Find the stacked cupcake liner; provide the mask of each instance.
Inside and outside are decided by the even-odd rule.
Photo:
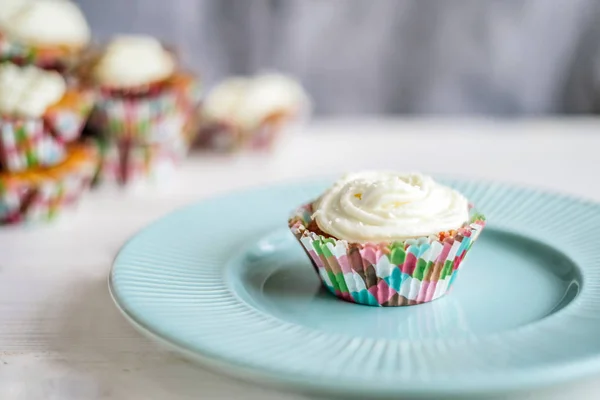
[[[113,97],[108,93],[100,93],[89,124],[100,132],[102,136],[110,140],[128,140],[138,143],[147,143],[160,142],[171,139],[181,134],[192,115],[196,110],[200,101],[200,88],[195,81],[182,90],[167,90],[157,95],[146,98],[135,97],[131,98]]]
[[[126,185],[146,182],[159,183],[166,177],[171,176],[177,165],[186,157],[189,144],[181,137],[176,137],[175,139],[160,143],[136,144],[126,141],[110,141],[99,138],[92,140],[100,155],[100,160],[94,178],[94,185],[106,183],[116,183],[120,185]]]
[[[45,169],[35,169],[20,173],[0,173],[0,224],[10,224],[26,222],[36,222],[54,219],[63,207],[76,203],[80,197],[82,192],[89,187],[97,164],[97,153],[92,147],[78,144],[67,149],[67,158],[61,163],[53,167]]]
[[[235,125],[224,121],[211,121],[209,122],[202,122],[195,145],[201,148],[221,152],[232,152],[238,150],[243,146],[242,133]]]
[[[95,143],[101,153],[101,162],[96,175],[95,183],[114,182],[123,185],[141,181],[158,182],[170,176],[175,167],[186,155],[193,135],[197,129],[195,125],[197,112],[200,102],[200,87],[197,81],[190,81],[184,88],[165,90],[155,95],[147,97],[114,97],[108,92],[101,92],[89,124],[96,137]]]
[[[420,238],[391,243],[371,243],[363,244],[353,243],[320,234],[309,229],[312,222],[312,203],[299,208],[288,222],[291,230],[308,255],[324,286],[337,297],[347,301],[373,306],[402,306],[419,304],[435,300],[447,293],[455,279],[461,263],[485,226],[485,218],[471,208],[470,221],[458,230]]]
[[[7,170],[13,172],[21,172],[32,168],[53,166],[63,161],[66,153],[66,145],[79,137],[93,104],[93,96],[90,92],[78,97],[78,101],[68,106],[50,108],[44,117],[27,119],[19,118],[0,118],[0,164]]]

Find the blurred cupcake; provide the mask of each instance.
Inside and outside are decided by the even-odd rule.
[[[187,142],[179,138],[169,141],[160,143],[136,144],[126,141],[111,141],[101,138],[92,139],[99,153],[99,162],[93,180],[93,185],[114,185],[139,187],[148,184],[160,184],[166,181],[172,175],[176,168],[186,155],[188,147]]]
[[[51,168],[41,168],[19,173],[0,172],[0,224],[11,224],[25,222],[35,222],[54,219],[61,210],[74,204],[78,201],[82,193],[90,184],[97,162],[97,154],[93,148],[85,145],[78,144],[70,147],[67,151],[65,161]]]
[[[194,119],[200,100],[200,87],[198,79],[193,75],[179,70],[174,56],[155,39],[147,36],[122,36],[114,39],[92,63],[87,72],[89,78],[97,89],[99,96],[90,124],[97,134],[110,140],[129,141],[135,144],[148,144],[174,140],[188,135],[187,128]]]
[[[363,172],[346,176],[337,182],[317,200],[301,207],[289,221],[290,228],[309,256],[324,286],[338,297],[346,301],[375,306],[400,306],[418,304],[434,300],[444,295],[450,287],[465,256],[485,226],[485,218],[476,212],[464,196],[452,189],[434,182],[432,178],[418,174],[400,174],[392,172]]]
[[[90,42],[90,29],[83,14],[77,5],[67,0],[0,0],[0,46],[0,59],[11,61],[19,65],[32,64],[42,68],[65,71],[73,67]]]
[[[79,137],[93,104],[93,93],[67,84],[62,76],[57,72],[43,70],[33,66],[19,67],[11,63],[2,63],[0,67],[0,165],[6,170],[15,172],[37,167],[49,167],[62,162],[65,156],[65,145]]]
[[[212,149],[229,151],[242,147],[257,149],[265,149],[270,148],[278,134],[287,127],[306,118],[310,108],[308,97],[300,85],[294,80],[286,76],[277,74],[265,74],[250,78],[236,77],[228,79],[215,87],[206,97],[202,110],[202,123],[198,141],[200,146]]]

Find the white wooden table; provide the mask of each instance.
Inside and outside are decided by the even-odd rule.
[[[588,119],[499,122],[492,120],[327,120],[315,123],[302,134],[289,140],[273,155],[228,157],[193,155],[167,189],[142,193],[118,193],[108,190],[90,193],[75,214],[49,226],[0,229],[0,399],[202,399],[225,398],[298,399],[307,397],[262,388],[209,372],[159,348],[132,329],[114,307],[108,294],[106,280],[112,259],[125,240],[142,227],[179,206],[228,190],[296,178],[368,168],[409,169],[529,184],[600,200],[599,174],[600,120]],[[510,399],[600,398],[600,373],[597,378],[530,394],[520,394]]]

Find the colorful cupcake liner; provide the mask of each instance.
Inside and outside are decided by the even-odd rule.
[[[51,107],[43,118],[30,119],[16,118],[0,118],[0,163],[7,171],[18,172],[37,167],[50,167],[56,165],[64,160],[66,144],[77,139],[81,133],[93,104],[93,98],[91,94],[77,97],[78,101],[68,106],[62,106]]]
[[[33,119],[29,120],[0,120],[0,161],[5,169],[12,172],[17,172],[37,167],[42,167],[55,165],[63,161],[65,154],[65,144],[51,135],[46,128],[43,120],[39,119]]]
[[[238,128],[233,124],[223,121],[212,121],[203,123],[200,130],[196,144],[197,147],[213,151],[222,152],[233,152],[241,149],[258,150],[266,150],[270,149],[285,126],[266,123],[263,124],[256,129],[250,132],[246,132]]]
[[[203,122],[200,127],[197,139],[194,145],[195,147],[218,152],[233,152],[241,148],[243,144],[242,131],[232,124],[224,121],[212,121],[210,122]]]
[[[244,130],[229,121],[214,121],[206,120],[202,121],[199,134],[195,146],[203,149],[220,152],[232,152],[243,149],[258,151],[270,150],[283,133],[306,123],[309,113],[308,111],[303,111],[284,117],[267,119],[258,127],[250,131]]]
[[[0,62],[5,61],[9,61],[19,65],[35,65],[41,68],[55,69],[64,72],[74,67],[77,61],[77,55],[78,51],[71,51],[65,48],[48,48],[29,46],[9,39],[0,33]]]
[[[350,302],[373,306],[401,306],[418,304],[432,301],[446,294],[456,278],[461,263],[485,226],[485,218],[471,209],[471,221],[456,231],[393,243],[376,243],[359,244],[324,236],[309,230],[312,219],[312,204],[299,208],[289,221],[290,229],[307,253],[324,286],[337,297]]]
[[[49,108],[44,116],[44,119],[51,133],[60,140],[67,143],[73,142],[79,138],[86,123],[92,111],[95,101],[95,95],[92,90],[84,89],[76,91],[68,91],[62,101],[58,104]]]
[[[172,140],[181,135],[194,117],[200,102],[200,86],[198,81],[188,81],[184,87],[170,90],[165,89],[159,94],[147,97],[116,97],[102,91],[98,95],[98,99],[90,121],[90,126],[101,136],[109,140],[126,140],[136,144],[150,144]]]
[[[52,168],[35,170],[21,173],[0,173],[0,224],[13,224],[27,222],[36,222],[50,220],[56,217],[62,209],[77,202],[84,190],[89,187],[97,162],[97,152],[90,146],[76,145],[69,148],[64,162]]]
[[[94,185],[106,184],[133,185],[147,183],[160,183],[172,175],[177,166],[186,157],[190,142],[182,136],[166,142],[140,145],[125,141],[112,141],[96,138],[94,142],[100,153],[100,159],[94,179]]]

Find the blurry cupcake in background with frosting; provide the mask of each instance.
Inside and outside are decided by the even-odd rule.
[[[219,84],[209,92],[204,102],[202,110],[200,134],[198,140],[199,147],[222,151],[230,151],[242,148],[257,149],[270,149],[281,132],[307,119],[310,112],[310,100],[300,84],[290,77],[279,74],[272,73],[258,75],[254,77],[232,77]]]
[[[38,167],[49,167],[61,163],[66,157],[66,146],[79,138],[93,105],[93,93],[74,85],[67,83],[64,77],[57,72],[44,70],[31,65],[23,67],[10,63],[2,63],[0,67],[0,164],[3,169],[12,172],[18,172]]]
[[[45,168],[34,168],[19,172],[8,172],[0,170],[0,225],[9,224],[32,223],[53,220],[66,210],[72,210],[81,198],[82,194],[89,188],[97,165],[97,152],[93,147],[78,143],[69,145],[63,161],[53,166]]]
[[[66,206],[75,203],[91,181],[97,162],[97,153],[93,147],[75,143],[79,137],[92,106],[93,98],[90,93],[68,83],[62,75],[55,71],[44,70],[32,65],[22,67],[6,62],[0,65],[0,224],[29,222],[52,219]]]
[[[45,69],[54,69],[62,72],[67,71],[74,67],[88,47],[91,39],[90,29],[84,15],[76,4],[67,0],[0,0],[0,59],[21,65],[32,64]]]
[[[155,38],[141,35],[117,36],[84,67],[84,79],[94,87],[97,95],[97,101],[89,126],[95,136],[103,155],[103,163],[99,170],[98,177],[124,184],[132,180],[151,178],[164,174],[156,172],[171,169],[186,155],[193,134],[197,132],[197,112],[200,102],[200,80],[192,74],[181,70],[174,55]]]

